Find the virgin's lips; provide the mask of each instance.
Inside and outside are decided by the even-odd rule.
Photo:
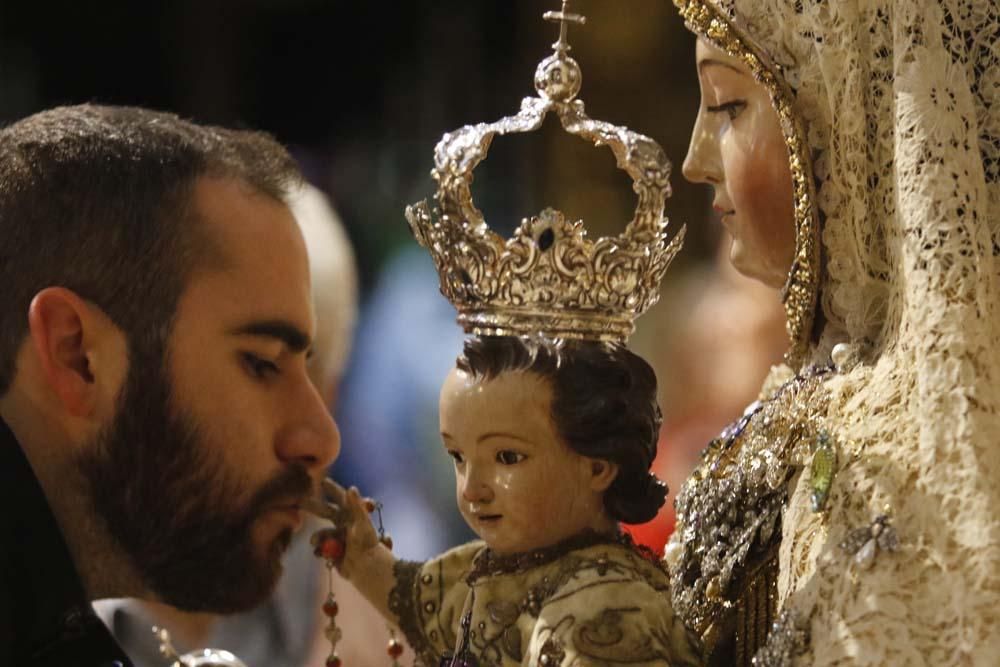
[[[728,223],[730,217],[735,214],[735,210],[731,209],[727,210],[722,207],[718,206],[713,206],[713,210],[717,213],[720,223],[729,230]]]

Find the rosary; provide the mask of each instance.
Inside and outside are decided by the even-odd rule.
[[[323,559],[327,572],[328,594],[322,606],[323,615],[328,619],[328,624],[324,631],[325,635],[331,646],[331,650],[325,662],[326,667],[342,667],[342,661],[336,651],[336,646],[343,637],[343,632],[336,622],[339,607],[333,589],[333,572],[336,565],[344,556],[346,549],[343,528],[334,527],[320,530],[312,535],[311,542],[316,556]],[[366,499],[365,507],[369,514],[377,512],[379,542],[391,550],[393,545],[391,537],[384,530],[382,514],[382,503]],[[402,645],[395,637],[395,631],[390,627],[390,639],[387,646],[387,653],[391,660],[391,667],[400,667],[399,660],[404,650]],[[322,515],[332,518],[325,511]]]

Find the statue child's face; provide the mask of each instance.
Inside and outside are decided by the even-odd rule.
[[[575,452],[562,441],[550,416],[552,393],[550,383],[532,372],[506,372],[491,380],[477,380],[461,370],[453,369],[443,385],[440,398],[440,423],[443,445],[455,463],[457,504],[468,525],[497,553],[518,553],[548,546],[607,521],[603,508],[603,492],[609,482],[600,474],[606,465]]]

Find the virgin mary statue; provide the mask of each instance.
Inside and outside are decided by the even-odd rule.
[[[689,29],[695,32],[702,103],[685,166],[687,178],[714,186],[716,207],[734,239],[730,257],[737,269],[781,290],[793,342],[783,366],[774,369],[756,402],[712,444],[678,498],[678,528],[666,551],[675,609],[702,638],[713,664],[762,665],[949,665],[994,664],[1000,652],[1000,307],[997,252],[1000,215],[1000,9],[994,0],[674,0]]]

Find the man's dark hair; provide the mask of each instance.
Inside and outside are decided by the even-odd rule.
[[[236,178],[263,194],[282,201],[288,187],[299,175],[288,152],[266,134],[192,124],[173,115],[138,108],[83,105],[44,111],[0,130],[0,396],[6,392],[14,378],[16,356],[28,330],[27,312],[33,296],[48,286],[66,287],[101,308],[127,335],[130,353],[139,345],[164,347],[178,301],[193,269],[220,255],[205,226],[198,221],[192,202],[193,187],[204,176]]]
[[[651,521],[665,501],[667,487],[649,470],[655,455],[662,416],[656,398],[657,383],[653,369],[640,357],[621,345],[587,341],[563,341],[485,336],[468,338],[456,367],[479,379],[490,380],[505,372],[528,371],[551,383],[552,393],[551,415],[557,432],[571,449],[584,456],[613,462],[619,466],[618,475],[604,495],[604,506],[614,520],[635,524]]]

